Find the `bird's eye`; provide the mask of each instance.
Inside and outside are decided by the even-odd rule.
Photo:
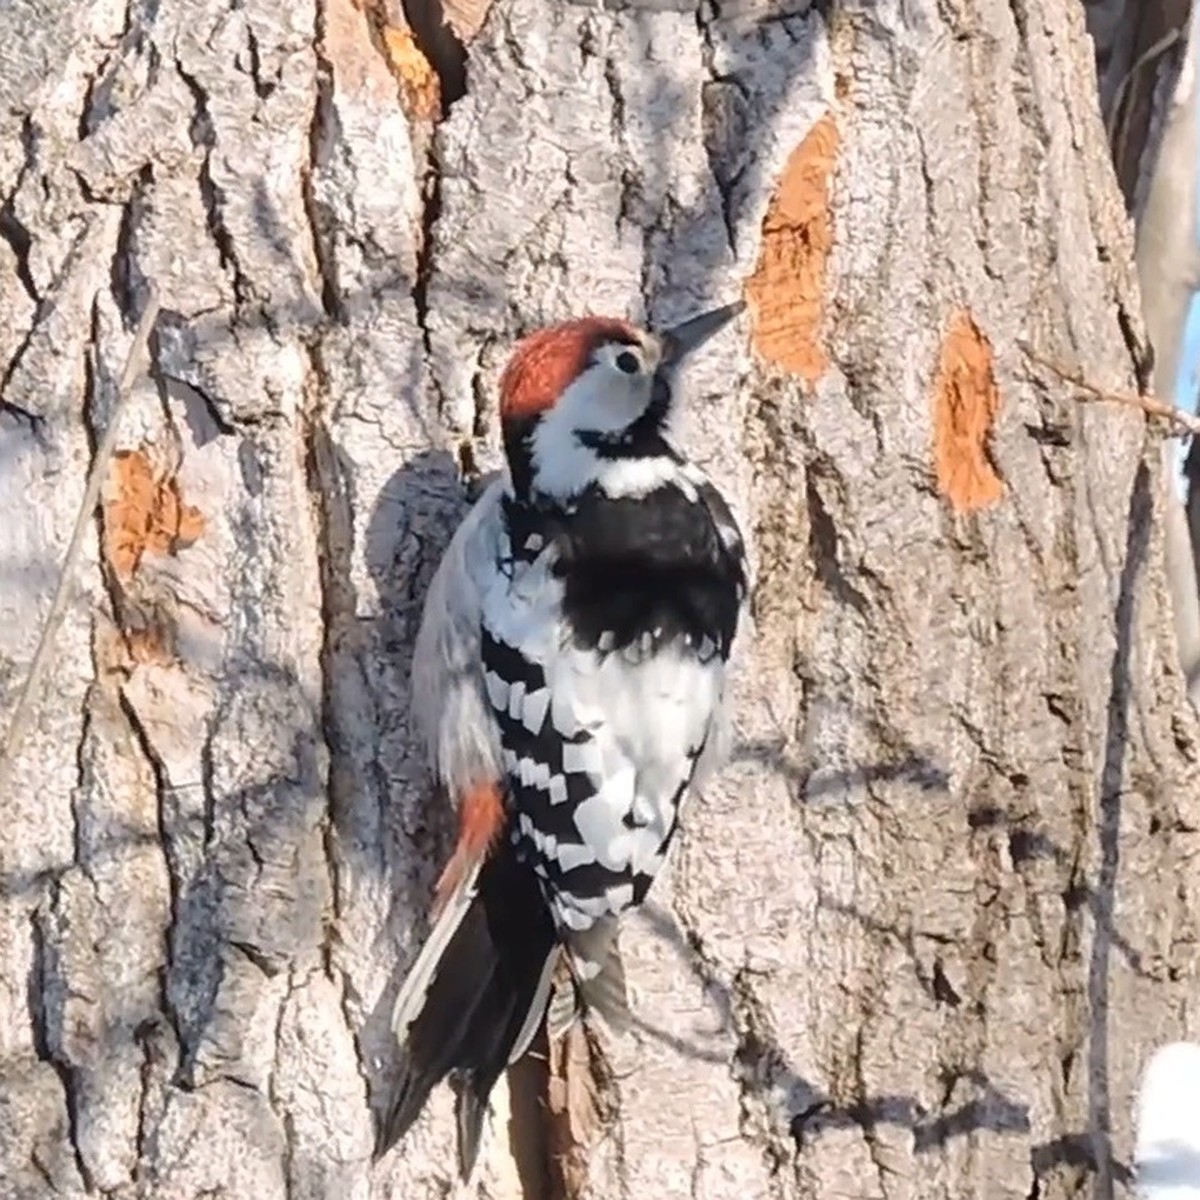
[[[638,371],[639,365],[637,357],[632,353],[628,351],[623,351],[616,358],[615,363],[619,370],[627,374],[633,374]]]

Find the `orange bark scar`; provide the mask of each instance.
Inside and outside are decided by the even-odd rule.
[[[183,502],[177,481],[156,473],[147,455],[139,450],[118,452],[113,458],[104,505],[104,553],[118,579],[127,583],[137,571],[145,553],[170,554],[198,539],[204,531],[206,522],[200,510]]]
[[[830,363],[821,341],[827,261],[833,244],[833,220],[830,197],[831,183],[837,162],[840,136],[832,113],[825,114],[790,155],[764,219],[759,262],[745,289],[754,315],[753,343],[761,357],[815,385]]]
[[[388,25],[381,30],[383,45],[389,68],[400,86],[406,110],[411,117],[422,119],[432,119],[438,116],[441,106],[439,78],[432,65],[417,45],[410,30]]]
[[[454,852],[436,883],[432,911],[435,918],[451,894],[477,861],[485,857],[500,834],[506,816],[501,788],[495,782],[476,786],[467,790],[460,799],[459,812],[459,834]]]
[[[938,489],[958,512],[969,512],[988,506],[1001,498],[1004,486],[989,457],[987,443],[1000,407],[1000,396],[995,379],[993,347],[967,311],[960,311],[953,316],[941,347],[933,397],[934,455]]]
[[[381,110],[393,108],[398,100],[408,116],[417,119],[430,119],[439,115],[441,103],[439,80],[428,59],[418,46],[411,32],[402,24],[394,24],[393,4],[386,0],[328,0],[324,5],[323,52],[332,69],[336,90]]]

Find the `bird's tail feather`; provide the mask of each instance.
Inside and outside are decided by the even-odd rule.
[[[459,1129],[460,1168],[464,1179],[471,1174],[490,1091],[521,1040],[527,1046],[544,1012],[557,947],[553,923],[534,874],[517,862],[508,838],[501,839],[491,857],[465,874],[443,904],[429,936],[397,997],[392,1021],[401,1049],[396,1089],[377,1137],[376,1158],[381,1157],[402,1137],[421,1112],[434,1086],[453,1071],[460,1076]]]
[[[580,1015],[580,1001],[574,979],[565,974],[555,982],[547,1007],[546,1016],[546,1030],[548,1041],[554,1042],[566,1035]]]
[[[508,1061],[510,1065],[520,1059],[528,1049],[539,1027],[549,999],[555,970],[560,960],[561,947],[556,944],[547,958],[525,1021],[511,1049]]]
[[[552,1018],[548,1018],[548,1028],[563,1033],[574,1022],[574,1010],[582,1009],[598,1016],[613,1034],[622,1034],[628,1029],[632,1019],[627,994],[624,968],[618,941],[618,922],[615,916],[598,921],[585,931],[572,931],[569,935],[569,962],[572,980],[566,982],[551,1002]]]

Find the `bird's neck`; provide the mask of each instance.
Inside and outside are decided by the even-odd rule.
[[[511,491],[515,501],[534,509],[571,513],[583,497],[614,501],[641,498],[662,487],[675,485],[687,470],[687,460],[660,434],[631,441],[624,437],[607,437],[578,433],[569,448],[554,456],[535,457],[528,465],[510,460]]]

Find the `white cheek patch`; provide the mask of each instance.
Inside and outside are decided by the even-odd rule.
[[[534,485],[538,491],[551,497],[565,499],[579,494],[594,482],[600,463],[598,456],[590,449],[579,442],[574,428],[566,416],[556,409],[543,415],[539,421],[531,440],[531,451]]]
[[[614,435],[625,429],[644,412],[652,397],[652,379],[649,375],[625,376],[602,364],[589,369],[567,388],[552,409],[543,413],[534,430],[530,445],[535,487],[541,493],[559,499],[568,499],[595,485],[611,498],[638,498],[670,483],[680,486],[690,500],[697,498],[696,485],[684,466],[667,456],[635,458],[605,458],[579,440],[580,431]]]

